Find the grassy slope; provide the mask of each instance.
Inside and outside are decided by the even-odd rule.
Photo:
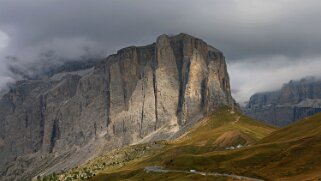
[[[271,180],[321,180],[321,114],[317,114],[317,115],[307,118],[283,129],[277,131],[266,137],[262,140],[258,142],[255,146],[231,152],[222,153],[220,155],[227,157],[220,161],[219,162],[220,166],[218,167],[213,166],[212,168],[219,168],[229,170],[241,174],[254,175]],[[217,153],[212,153],[206,157],[214,161],[220,154]]]
[[[227,109],[221,109],[211,116],[202,121],[191,130],[185,135],[181,138],[174,142],[175,144],[182,145],[198,145],[203,146],[206,142],[205,146],[206,145],[214,146],[215,140],[223,134],[227,132],[240,132],[247,138],[249,142],[253,141],[254,142],[260,140],[270,133],[276,130],[276,128],[254,120],[243,115],[238,113],[232,113]]]
[[[285,128],[275,132],[271,135],[265,138],[260,143],[277,142],[288,141],[293,140],[297,140],[306,138],[311,137],[321,136],[321,115],[320,113],[313,116],[304,119],[289,126]]]
[[[91,180],[176,180],[227,180],[227,178],[211,177],[207,177],[195,175],[189,175],[168,173],[164,174],[152,173],[146,173],[142,170],[145,166],[158,165],[168,168],[188,170],[193,169],[204,171],[217,171],[231,173],[232,171],[221,167],[219,162],[225,159],[231,159],[236,156],[230,157],[228,154],[236,151],[226,151],[225,147],[233,145],[235,146],[239,144],[246,145],[251,145],[260,140],[272,132],[276,130],[276,128],[256,121],[238,113],[231,113],[227,108],[220,110],[213,115],[197,124],[190,132],[178,139],[172,142],[163,142],[157,144],[162,145],[161,149],[154,149],[151,154],[146,153],[145,156],[137,158],[125,163],[127,165],[118,167],[109,167],[100,172],[100,174]],[[222,138],[222,134],[227,143],[222,146],[218,146],[216,142],[218,138]],[[230,135],[224,133],[236,133]],[[231,142],[227,139],[232,139],[232,142]]]
[[[115,160],[124,160],[119,164],[110,166],[99,171],[100,174],[91,180],[227,180],[227,178],[209,177],[194,175],[174,173],[147,173],[143,171],[144,167],[153,165],[162,166],[168,168],[186,170],[195,169],[201,171],[228,173],[253,177],[262,178],[266,180],[321,180],[321,113],[298,122],[288,127],[275,131],[276,128],[255,121],[237,113],[231,114],[227,109],[223,109],[208,118],[202,121],[197,125],[188,133],[180,138],[172,142],[162,142],[130,146],[120,150],[116,153],[112,153],[112,157],[120,157]],[[236,132],[242,135],[244,139],[233,139],[237,142],[227,142],[234,145],[240,143],[251,145],[235,150],[226,150],[222,147],[216,145],[218,139],[230,132]],[[111,152],[104,157],[100,157],[85,165],[87,167],[92,167],[93,164],[109,161],[111,157]],[[227,135],[225,139],[232,139],[234,138]]]
[[[321,180],[321,113],[314,116],[307,118],[288,127],[274,132],[260,141],[255,145],[237,150],[229,151],[219,151],[190,155],[183,154],[176,156],[170,163],[163,157],[165,165],[168,167],[183,168],[187,165],[193,165],[193,169],[226,172],[231,172],[236,174],[256,177],[268,180]]]

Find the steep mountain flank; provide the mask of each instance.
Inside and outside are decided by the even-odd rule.
[[[308,78],[297,81],[291,81],[283,86],[282,89],[277,91],[264,93],[258,93],[252,96],[247,106],[244,110],[246,114],[259,120],[262,120],[268,123],[280,126],[285,126],[296,121],[305,117],[310,116],[316,113],[321,112],[321,81],[314,78]]]
[[[233,98],[231,97],[229,79],[223,54],[218,50],[208,45],[204,41],[185,34],[181,34],[172,37],[165,35],[158,37],[156,43],[142,47],[130,47],[119,50],[116,54],[110,56],[104,61],[95,65],[95,67],[79,71],[67,72],[60,72],[47,79],[18,81],[0,100],[0,160],[0,167],[4,168],[1,179],[12,179],[27,178],[39,174],[44,174],[62,170],[79,164],[105,151],[131,144],[141,142],[175,138],[201,118],[213,112],[220,106],[234,106]]]

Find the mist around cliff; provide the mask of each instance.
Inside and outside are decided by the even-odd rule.
[[[230,63],[228,68],[231,77],[231,84],[233,89],[233,96],[242,104],[249,100],[249,96],[253,95],[254,93],[272,91],[281,89],[282,85],[289,82],[291,80],[300,80],[304,78],[309,78],[312,82],[312,80],[316,80],[321,78],[321,74],[320,69],[321,65],[321,59],[318,57],[312,57],[308,59],[294,61],[284,58],[277,58],[269,60],[269,59],[265,62],[257,62],[249,60],[249,61]]]

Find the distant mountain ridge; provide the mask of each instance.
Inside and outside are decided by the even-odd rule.
[[[265,121],[265,122],[280,126],[285,126],[296,121],[305,117],[310,116],[316,113],[321,112],[321,80],[313,77],[308,77],[310,78],[305,78],[298,81],[291,81],[283,86],[280,90],[269,92],[261,93],[257,93],[251,96],[250,100],[246,107],[243,109],[246,114],[259,120]]]

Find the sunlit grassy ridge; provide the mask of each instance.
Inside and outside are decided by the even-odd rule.
[[[236,132],[244,135],[244,137],[248,138],[248,143],[252,143],[261,139],[276,129],[275,127],[271,126],[258,122],[239,113],[235,113],[230,110],[226,108],[222,108],[213,115],[206,118],[197,125],[189,132],[181,138],[174,143],[181,145],[209,145],[213,145],[217,139],[225,133],[234,133]]]

